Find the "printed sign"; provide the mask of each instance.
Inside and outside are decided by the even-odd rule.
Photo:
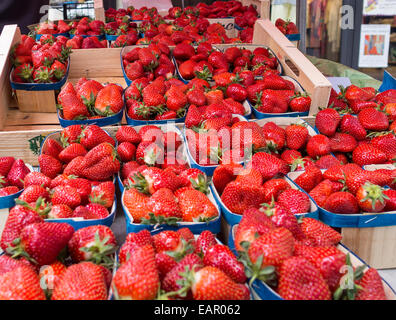
[[[364,0],[363,13],[363,15],[375,15],[392,16],[396,15],[396,0]]]
[[[388,65],[388,60],[390,36],[390,25],[382,25],[384,24],[376,25],[362,25],[361,32],[360,44],[359,63],[359,67],[376,68],[386,68]]]

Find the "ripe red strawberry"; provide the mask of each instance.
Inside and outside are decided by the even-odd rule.
[[[15,160],[15,158],[13,157],[0,157],[0,176],[6,177],[12,166]]]
[[[295,179],[295,183],[296,183],[307,192],[309,192],[314,188],[321,182],[323,178],[320,169],[315,166],[308,166],[305,171],[301,174]]]
[[[369,268],[364,274],[362,278],[358,283],[362,288],[358,293],[355,300],[387,300],[383,285],[382,279],[379,275],[377,270],[373,268]]]
[[[341,163],[335,156],[328,154],[330,155],[325,155],[319,158],[315,163],[316,166],[321,169],[327,169],[336,166],[341,165]]]
[[[384,211],[395,211],[396,209],[396,190],[388,189],[390,190],[385,190],[383,193],[390,199],[385,199],[385,206]]]
[[[63,148],[61,144],[56,140],[51,138],[48,138],[42,148],[42,153],[45,154],[49,155],[55,158],[58,158],[59,153],[63,150]]]
[[[353,160],[353,162],[359,165],[360,166],[362,166],[370,164],[378,164],[385,163],[387,160],[387,154],[381,150],[371,145],[367,144],[362,144],[358,146],[357,146],[353,152],[352,156]]]
[[[317,129],[318,129],[320,133],[330,137],[334,135],[341,121],[341,117],[336,110],[329,108],[319,111],[315,119],[315,125]]]
[[[288,189],[281,193],[278,198],[277,202],[287,208],[293,214],[298,214],[310,212],[310,201],[308,196],[304,193],[298,190],[294,189]]]
[[[40,266],[54,262],[59,253],[67,244],[74,232],[74,228],[66,223],[49,223],[43,222],[41,223],[33,223],[23,228],[17,241],[17,246],[7,248],[7,253],[20,255],[23,253],[27,255],[33,261]]]
[[[293,125],[289,125],[286,129],[286,141],[288,148],[296,150],[298,150],[305,146],[305,142],[306,143],[309,136],[309,134],[308,130],[305,126],[296,124],[291,124]]]
[[[163,252],[155,254],[155,258],[160,280],[162,282],[167,274],[178,264],[174,258]]]
[[[35,223],[43,222],[43,220],[37,212],[26,207],[18,204],[15,207],[11,208],[6,222],[1,236],[1,247],[4,252],[7,248],[12,245],[14,241],[19,237],[22,230],[25,226]]]
[[[37,185],[42,186],[45,188],[49,188],[51,185],[51,178],[48,177],[42,173],[38,172],[31,172],[27,174],[24,179],[24,186],[25,188],[31,185]]]
[[[46,292],[52,295],[52,291],[58,283],[60,279],[63,275],[67,269],[67,268],[63,263],[59,261],[56,261],[51,264],[42,268],[40,268],[39,279],[40,277],[40,282],[44,284]]]
[[[375,97],[375,90],[371,90],[374,88],[360,88],[355,85],[351,85],[346,88],[346,89],[344,94],[346,99],[348,100],[348,102],[355,100],[360,100],[367,101]]]
[[[262,152],[258,152],[252,157],[251,166],[255,169],[259,171],[263,177],[264,181],[271,179],[278,175],[284,175],[288,173],[289,167],[286,162],[274,156],[267,153]]]
[[[133,144],[137,144],[141,142],[141,137],[136,131],[133,127],[127,126],[121,126],[118,131],[117,130],[116,137],[117,141],[121,144],[123,142],[129,142]]]
[[[359,122],[361,123],[364,129],[372,131],[382,131],[387,130],[389,126],[389,122],[387,117],[386,114],[374,108],[370,107],[371,108],[366,108],[359,112],[358,117]]]
[[[166,188],[161,188],[154,193],[149,199],[147,204],[149,211],[153,213],[156,217],[161,216],[165,218],[175,218],[182,219],[182,212],[177,202],[177,199],[170,189]]]
[[[17,193],[18,191],[19,193],[19,188],[14,186],[7,186],[0,189],[0,197],[2,197]]]
[[[345,181],[348,191],[354,195],[356,194],[358,190],[365,182],[370,181],[369,173],[367,171],[361,170],[352,170],[351,172],[347,173],[346,174]]]
[[[73,211],[70,207],[64,204],[57,204],[59,205],[54,205],[52,206],[50,211],[48,214],[48,218],[51,219],[61,219],[68,218],[72,217]]]
[[[230,163],[231,164],[220,165],[215,169],[213,173],[212,182],[214,185],[220,196],[228,183],[236,179],[238,172],[242,169],[242,165],[238,164]]]
[[[304,245],[295,245],[295,255],[304,257],[316,267],[320,272],[323,278],[328,285],[331,292],[335,291],[339,285],[340,280],[342,276],[341,269],[346,263],[346,254],[334,247],[312,247]]]
[[[103,219],[109,216],[109,212],[107,209],[107,208],[100,204],[92,203],[90,203],[86,205],[86,209],[88,209],[93,217],[89,218],[92,219]]]
[[[309,140],[306,147],[307,152],[310,157],[314,158],[325,155],[330,153],[330,140],[324,135],[319,134],[312,137]]]
[[[63,171],[63,175],[68,176],[73,176],[77,177],[79,176],[83,177],[81,164],[84,159],[84,157],[80,156],[75,158],[67,164]],[[58,178],[57,177],[53,179],[55,180]],[[62,180],[64,179],[59,179]]]
[[[53,290],[52,300],[107,300],[107,288],[105,276],[102,268],[101,267],[90,262],[83,262],[69,266]]]
[[[265,195],[263,189],[259,186],[253,186],[242,183],[235,181],[228,184],[225,188],[221,196],[221,199],[225,206],[232,212],[238,214],[242,214],[248,208],[252,206],[255,207],[259,207],[261,203],[265,202]]]
[[[325,224],[315,219],[311,218],[303,218],[302,222],[300,225],[301,229],[307,238],[312,240],[318,246],[330,246],[338,244],[342,238],[341,234]]]
[[[112,231],[109,227],[101,225],[96,226],[91,226],[80,229],[75,232],[68,243],[68,250],[72,259],[76,263],[83,261],[90,261],[96,264],[100,264],[111,268],[114,263],[111,256],[116,251],[116,240]]]
[[[36,270],[35,266],[25,258],[18,259],[14,259],[8,255],[4,254],[0,256],[0,275],[2,275],[5,273],[15,269],[21,266],[24,266],[32,268],[34,270]]]
[[[191,288],[192,294],[194,300],[245,300],[249,299],[250,295],[249,289],[245,285],[234,282],[222,271],[214,267],[207,266],[192,274],[192,283],[187,283],[187,288]],[[191,276],[186,278],[190,279]]]
[[[201,261],[200,257],[193,253],[186,255],[181,261],[169,271],[162,282],[162,287],[166,292],[170,292],[179,290],[183,286],[179,283],[182,278],[183,280],[182,272],[185,272],[186,268],[196,271],[200,270],[203,266],[202,259]],[[187,297],[191,297],[191,292],[187,292]]]
[[[92,188],[92,191],[90,195],[90,199],[89,199],[91,203],[97,203],[102,205],[108,208],[112,207],[114,201],[115,193],[115,187],[113,183],[114,182],[108,181],[106,182],[100,183],[100,184]]]
[[[323,207],[327,198],[335,191],[333,186],[333,182],[327,179],[325,180],[324,180],[312,189],[309,193],[309,194],[313,199],[319,207]]]
[[[136,150],[136,161],[140,164],[146,164],[150,166],[154,166],[154,165],[163,163],[164,159],[164,151],[162,147],[155,143],[147,141],[144,141],[139,144]]]
[[[310,108],[312,100],[308,95],[298,95],[294,97],[293,96],[289,103],[290,109],[294,112],[308,112]]]
[[[49,198],[49,194],[47,190],[43,187],[39,185],[32,185],[27,187],[26,187],[22,193],[19,197],[19,199],[28,203],[36,202],[40,197],[46,200],[50,199]]]
[[[324,179],[328,179],[334,182],[336,182],[345,179],[344,175],[348,176],[347,175],[355,171],[362,171],[362,170],[358,165],[354,164],[345,164],[347,165],[343,165],[335,166],[325,171],[323,175]]]
[[[67,93],[63,95],[62,94],[61,107],[62,113],[62,117],[67,120],[74,120],[78,118],[82,118],[87,117],[89,116],[89,112],[87,107],[86,106],[78,96],[74,93]]]
[[[86,150],[81,144],[77,143],[72,143],[60,152],[58,156],[59,160],[65,163],[68,163],[78,156],[84,156],[87,152]]]
[[[100,181],[105,180],[109,178],[114,174],[118,172],[120,168],[120,162],[115,158],[116,152],[113,146],[106,142],[98,145],[89,151],[85,156],[81,164],[81,168],[82,173],[87,179]]]
[[[162,188],[168,188],[173,192],[178,188],[180,183],[176,175],[172,172],[163,170],[159,168],[153,167],[143,167],[139,174],[133,175],[133,187],[146,194],[152,194],[156,191]]]
[[[91,192],[92,187],[90,181],[86,179],[80,178],[76,178],[72,176],[62,185],[66,185],[76,189],[77,193],[79,194],[81,199],[81,203],[85,204],[88,202],[88,198]]]
[[[232,280],[238,283],[245,283],[246,279],[243,264],[237,260],[235,256],[232,252],[226,245],[217,244],[207,249],[203,259],[203,263],[207,266],[215,267],[219,269],[229,276]]]
[[[146,245],[136,249],[133,253],[128,261],[121,265],[121,266],[117,271],[113,279],[112,287],[117,299],[150,300],[155,299],[160,284],[158,271],[156,265],[154,248],[150,245]]]
[[[125,207],[127,208],[132,217],[134,222],[139,223],[141,222],[142,218],[149,218],[148,212],[149,212],[147,204],[149,199],[148,196],[138,191],[134,188],[130,188],[132,189],[127,189],[124,193],[123,199]]]
[[[217,209],[213,203],[209,199],[206,195],[197,190],[193,189],[186,189],[185,191],[177,195],[178,202],[182,213],[182,220],[188,222],[200,222],[209,221],[217,218],[219,214]]]
[[[350,214],[359,213],[359,205],[357,200],[354,195],[348,192],[337,192],[330,195],[326,200],[324,205],[324,209],[334,213],[345,214]]]
[[[82,130],[82,126],[80,125],[71,125],[62,130],[61,135],[61,141],[64,146],[67,146],[68,144],[75,143],[79,143],[80,141],[80,137]]]
[[[338,132],[334,134],[334,135],[330,140],[330,146],[331,152],[342,152],[344,153],[351,152],[355,149],[357,145],[357,141],[356,140],[352,135],[344,133],[338,133]]]
[[[386,195],[382,192],[384,191],[380,186],[373,184],[367,181],[364,185],[359,188],[356,194],[356,198],[358,202],[360,209],[365,212],[380,212],[384,209],[386,204],[385,199],[386,201]]]
[[[40,166],[40,172],[52,179],[56,177],[62,170],[62,164],[60,161],[50,155],[42,154],[38,157],[38,161]]]
[[[357,118],[351,115],[344,115],[342,118],[340,125],[341,132],[350,134],[351,135],[357,140],[359,141],[367,139],[366,138],[366,131]]]
[[[24,161],[20,159],[16,159],[13,163],[7,175],[7,179],[10,185],[16,186],[21,189],[25,186],[23,181],[26,175],[30,172],[29,168],[25,165]]]
[[[44,292],[41,287],[39,279],[37,275],[33,269],[27,266],[21,265],[1,275],[0,276],[0,300],[45,300],[46,298]]]
[[[306,259],[302,257],[292,257],[287,259],[281,267],[279,273],[279,278],[278,291],[281,297],[287,300],[330,300],[331,296],[329,288],[318,269]]]
[[[290,184],[285,180],[283,179],[273,179],[266,181],[263,185],[263,186],[265,197],[265,202],[267,203],[271,202],[271,200],[277,201],[277,200],[279,196],[282,192],[291,188]]]
[[[112,145],[113,146],[115,146],[115,142],[113,138],[108,135],[103,129],[96,125],[89,125],[84,128],[81,132],[80,137],[80,143],[87,149],[85,150],[90,150],[102,143],[106,142]]]
[[[209,231],[205,230],[198,237],[196,241],[196,248],[195,253],[199,254],[203,256],[204,256],[208,249],[214,245],[217,244],[216,239],[214,234]]]
[[[387,154],[388,158],[388,160],[392,160],[396,155],[396,139],[395,135],[389,133],[385,133],[387,134],[377,136],[372,139],[371,142],[372,146],[376,147],[376,148],[381,150]]]
[[[122,264],[127,261],[130,257],[134,249],[138,248],[136,247],[141,247],[145,245],[153,245],[153,243],[151,235],[149,231],[145,229],[135,233],[129,233],[127,236],[125,241],[120,250],[119,255],[119,260],[120,264]]]

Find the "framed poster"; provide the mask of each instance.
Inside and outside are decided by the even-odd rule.
[[[396,15],[396,0],[364,0],[363,11],[363,15],[375,15],[392,16]]]
[[[390,38],[390,34],[391,26],[387,25],[379,24],[380,25],[373,24],[367,25],[365,24],[361,26],[360,50],[359,51],[359,67],[374,68],[386,68],[388,65],[388,59]]]

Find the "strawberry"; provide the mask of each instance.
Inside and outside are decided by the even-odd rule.
[[[43,290],[42,290],[38,276],[32,268],[23,265],[15,268],[1,275],[0,276],[0,300],[45,300],[46,298]]]
[[[89,116],[89,113],[87,108],[84,104],[80,98],[78,98],[76,94],[69,93],[71,94],[66,94],[62,96],[62,99],[60,105],[61,105],[62,113],[62,117],[67,120],[70,120],[83,119]]]
[[[360,88],[354,85],[351,85],[346,88],[345,93],[344,95],[348,102],[350,102],[354,100],[359,100],[366,101],[370,100],[375,97],[375,90],[372,90],[372,88]]]
[[[119,260],[120,264],[122,264],[128,260],[134,249],[138,248],[136,247],[141,247],[145,245],[153,245],[153,243],[151,235],[149,231],[145,229],[135,233],[129,233],[126,238],[126,239],[119,252]]]
[[[235,256],[232,252],[227,246],[216,244],[207,249],[204,256],[203,262],[206,266],[210,266],[215,267],[219,269],[229,276],[232,280],[238,283],[244,283],[246,280],[243,264],[237,260]]]
[[[90,203],[86,205],[86,209],[88,209],[91,214],[90,220],[91,219],[103,219],[109,216],[109,212],[106,207],[105,207],[102,205],[94,203]]]
[[[44,284],[46,289],[45,289],[47,294],[52,295],[52,291],[58,283],[60,279],[63,275],[67,269],[67,268],[64,264],[59,261],[56,261],[51,264],[42,268],[40,268],[39,279],[40,277],[40,283]]]
[[[13,245],[14,241],[19,237],[22,230],[25,226],[35,223],[43,222],[43,220],[37,212],[31,208],[17,204],[17,205],[11,208],[4,227],[1,237],[1,247],[4,252],[8,247]]]
[[[316,186],[309,191],[309,194],[319,207],[323,207],[327,198],[334,192],[335,192],[333,184],[333,182],[327,179],[321,182]]]
[[[242,169],[242,165],[238,164],[230,163],[232,164],[221,165],[216,168],[213,173],[212,181],[217,191],[220,195],[222,194],[224,189],[228,183],[236,179],[236,177],[241,169]]]
[[[50,155],[42,154],[38,157],[38,160],[40,168],[40,172],[52,179],[56,177],[62,170],[62,164],[60,161]]]
[[[278,175],[286,175],[289,170],[287,163],[280,159],[270,154],[262,152],[258,152],[252,157],[251,166],[255,169],[259,171],[263,177],[264,181],[271,179]]]
[[[295,255],[304,257],[316,267],[320,271],[323,278],[328,285],[331,292],[335,291],[339,285],[341,279],[342,273],[340,272],[341,268],[346,264],[346,254],[334,247],[312,247],[304,245],[300,245],[295,247]]]
[[[382,112],[377,110],[377,109],[370,107],[372,108],[366,108],[363,110],[359,112],[358,117],[359,122],[361,123],[364,129],[374,131],[382,131],[387,130],[389,126],[389,122],[387,116]]]
[[[9,184],[15,186],[16,186],[21,189],[23,189],[24,185],[24,179],[26,175],[30,172],[29,168],[25,165],[24,161],[20,159],[16,159],[13,163],[7,175],[7,179]]]
[[[19,197],[18,199],[19,199],[28,203],[36,202],[40,197],[46,200],[50,199],[49,198],[49,194],[47,190],[43,187],[38,185],[32,185],[27,187],[26,187]]]
[[[195,126],[199,126],[202,120],[202,116],[201,113],[197,107],[198,106],[192,105],[191,104],[186,115],[185,124],[186,128],[190,128]]]
[[[166,188],[161,188],[152,195],[148,201],[147,206],[150,212],[151,212],[157,217],[161,216],[166,219],[171,218],[175,218],[180,220],[182,217],[182,213],[180,208],[176,200],[176,198],[170,189]],[[146,221],[142,219],[143,223]]]
[[[32,268],[34,270],[36,270],[35,266],[30,263],[27,259],[23,258],[19,259],[15,259],[5,254],[4,254],[0,256],[0,275],[2,275],[21,266],[24,266]]]
[[[0,197],[2,197],[17,193],[18,191],[19,193],[19,188],[14,186],[7,186],[0,189]]]
[[[259,207],[261,203],[265,202],[265,195],[263,189],[259,186],[249,185],[236,181],[228,183],[221,196],[221,199],[225,206],[232,212],[238,214],[242,214],[248,208],[252,206],[255,207]]]
[[[107,300],[107,289],[105,276],[102,268],[90,262],[81,262],[80,263],[69,266],[53,290],[52,300]]]
[[[130,259],[119,268],[114,276],[112,285],[116,298],[139,300],[151,300],[155,298],[160,285],[158,270],[156,265],[154,248],[150,245],[146,245],[136,249],[131,255]]]
[[[380,186],[373,184],[367,181],[364,185],[359,188],[356,194],[356,198],[358,202],[360,209],[365,212],[380,212],[384,209],[386,204],[385,201],[387,196],[382,192],[384,191]]]
[[[381,150],[371,145],[367,144],[361,144],[356,147],[352,154],[353,162],[359,165],[360,166],[362,166],[370,164],[378,164],[385,163],[387,159],[387,154]]]
[[[355,138],[352,135],[344,133],[340,133],[336,132],[330,139],[330,146],[331,152],[344,152],[342,153],[352,152],[357,146],[357,142]]]
[[[214,245],[217,244],[216,239],[214,234],[209,231],[205,230],[198,237],[196,241],[196,248],[195,253],[204,256],[208,249]]]
[[[298,184],[299,186],[307,192],[309,192],[313,189],[323,180],[322,173],[316,166],[308,166],[305,171],[296,178],[294,182]]]
[[[338,244],[342,238],[341,234],[325,224],[315,219],[311,218],[303,218],[300,225],[301,229],[307,238],[312,240],[318,246],[330,246]]]
[[[312,137],[309,140],[306,147],[307,152],[310,157],[314,158],[325,155],[330,153],[330,142],[329,138],[324,135],[320,134]]]
[[[187,100],[190,105],[201,106],[205,105],[206,103],[206,97],[203,91],[194,87],[194,88],[187,92]]]
[[[115,142],[113,138],[108,135],[103,129],[96,125],[89,125],[82,129],[80,136],[79,135],[80,141],[80,143],[87,149],[85,150],[90,150],[102,143],[106,142],[112,145],[113,146],[115,146]]]
[[[75,158],[79,156],[85,156],[87,152],[87,151],[81,144],[77,143],[72,143],[61,151],[58,156],[59,160],[65,163],[68,163]]]
[[[164,152],[162,147],[155,143],[147,141],[144,141],[139,144],[136,150],[136,161],[140,164],[146,164],[150,166],[153,166],[157,164],[163,163],[164,159]]]
[[[289,209],[292,214],[297,214],[306,213],[310,211],[310,203],[309,198],[305,193],[295,189],[290,189],[286,190],[280,194],[277,200],[278,203]]]
[[[325,155],[319,158],[315,163],[316,166],[321,169],[327,169],[332,167],[335,166],[341,165],[341,163],[335,156],[328,154],[330,155]]]
[[[138,190],[146,194],[152,194],[156,191],[162,188],[167,188],[174,192],[179,186],[179,180],[173,172],[166,171],[159,168],[153,167],[144,167],[141,171],[133,176],[133,182],[135,182],[130,185]]]
[[[51,185],[51,178],[50,178],[43,174],[39,172],[31,172],[27,174],[24,179],[24,186],[25,188],[32,185],[39,185],[44,187],[45,188],[49,188]]]
[[[59,205],[54,205],[52,206],[50,211],[48,214],[48,218],[51,219],[61,219],[68,218],[72,217],[73,213],[73,210],[68,206],[64,204],[57,204]]]
[[[354,164],[346,164],[348,165],[343,165],[335,166],[329,169],[324,172],[323,177],[324,179],[328,179],[335,182],[345,179],[345,176],[355,171],[361,172],[362,170],[358,165]]]
[[[369,173],[367,171],[361,170],[353,170],[345,174],[344,179],[345,177],[345,183],[347,187],[348,191],[354,195],[356,194],[358,190],[365,182],[370,181]]]
[[[182,220],[188,222],[200,222],[209,221],[217,218],[219,214],[217,209],[207,196],[199,191],[194,189],[188,189],[183,192],[177,195],[177,197],[180,208],[182,212]]]
[[[69,176],[73,176],[77,177],[82,175],[83,177],[81,164],[85,157],[79,156],[75,158],[67,164],[63,171],[63,175]],[[57,179],[57,177],[53,179]]]
[[[291,188],[290,184],[285,180],[283,179],[273,179],[266,181],[263,185],[263,187],[265,196],[264,201],[265,203],[269,203],[273,199],[276,201],[281,193]]]
[[[96,264],[100,264],[111,268],[114,262],[110,256],[116,251],[116,240],[114,235],[110,228],[106,226],[98,225],[96,226],[91,226],[80,229],[75,232],[68,243],[68,250],[74,262],[76,263],[84,261],[90,261]]]
[[[226,96],[235,100],[235,101],[242,102],[246,100],[247,96],[247,91],[242,85],[237,83],[233,83],[228,86],[226,90]]]
[[[121,144],[123,142],[128,142],[133,144],[137,144],[141,142],[141,137],[136,131],[133,127],[127,126],[121,126],[118,131],[117,130],[116,137],[117,141]]]
[[[385,199],[385,206],[384,211],[395,211],[396,209],[396,190],[389,189],[391,190],[387,190],[383,191],[384,195],[389,198],[387,199]]]
[[[105,180],[109,178],[114,174],[118,172],[120,168],[120,164],[119,160],[115,159],[116,152],[113,146],[106,142],[98,145],[89,151],[85,156],[81,164],[81,170],[83,175],[87,178],[93,180]]]
[[[364,274],[362,278],[358,283],[362,288],[358,293],[355,300],[387,300],[382,280],[376,269],[370,267]]]
[[[124,103],[122,97],[122,92],[118,89],[118,85],[112,84],[106,86],[98,92],[95,102],[95,112],[99,115],[104,116],[108,116],[113,115],[121,111],[123,107]]]
[[[54,189],[52,196],[52,204],[56,205],[57,204],[65,204],[69,206],[71,208],[76,208],[81,203],[81,199],[80,195],[75,188],[65,185],[63,186],[59,186]]]
[[[167,274],[178,264],[175,259],[165,253],[161,252],[162,253],[158,253],[155,255],[156,263],[159,275],[160,280],[162,283],[164,279]]]
[[[87,180],[82,178],[76,178],[72,176],[71,178],[67,179],[63,185],[65,185],[76,189],[77,193],[80,195],[81,201],[84,204],[88,202],[88,198],[91,193],[92,186],[91,185],[90,181]]]
[[[341,121],[341,118],[337,111],[333,109],[329,108],[319,111],[315,119],[315,125],[319,132],[329,137],[333,136],[335,133]]]
[[[385,134],[373,137],[371,141],[371,145],[381,150],[387,154],[388,158],[388,160],[392,160],[396,155],[396,139],[395,135],[389,133],[385,133]]]
[[[82,132],[83,127],[80,125],[72,125],[67,127],[61,131],[61,142],[64,147],[72,143],[79,143],[80,141],[80,136]]]
[[[334,213],[345,214],[350,214],[359,213],[359,205],[358,201],[355,196],[348,192],[337,192],[330,195],[326,200],[324,205],[324,209]]]
[[[114,182],[108,181],[106,182],[100,183],[99,185],[92,188],[92,192],[90,194],[89,199],[91,203],[97,203],[102,205],[106,207],[107,208],[111,208],[113,204],[115,195],[115,187],[113,183]]]
[[[318,269],[304,257],[292,257],[287,259],[281,267],[279,273],[279,280],[278,291],[281,297],[287,300],[330,300],[331,296],[329,288]]]
[[[296,124],[291,124],[293,125],[289,125],[286,129],[286,141],[288,148],[292,149],[297,150],[301,149],[305,144],[309,136],[308,130],[305,126]]]
[[[185,280],[184,282],[182,279],[184,292],[191,290],[194,300],[245,300],[249,299],[250,295],[249,289],[243,284],[236,283],[223,272],[215,267],[207,266],[198,271],[190,270],[186,273],[182,274]],[[192,279],[189,281],[186,279]]]
[[[223,103],[229,110],[232,114],[236,114],[245,115],[246,112],[244,106],[239,102],[231,98],[226,98],[228,99],[224,99]]]
[[[310,108],[312,100],[309,96],[305,95],[298,95],[294,97],[293,96],[289,103],[290,109],[294,112],[308,112]]]
[[[179,176],[182,180],[182,185],[186,187],[192,187],[197,190],[203,193],[207,194],[208,192],[208,182],[206,174],[200,170],[195,168],[191,168],[184,170]]]
[[[49,223],[44,222],[40,223],[35,223],[28,225],[21,230],[20,237],[14,242],[17,246],[6,248],[7,252],[16,256],[22,255],[26,256],[40,266],[54,262],[59,253],[67,244],[74,232],[74,228],[66,223]]]
[[[351,115],[344,115],[342,118],[340,125],[341,132],[350,134],[351,135],[357,140],[359,141],[367,139],[366,138],[366,131],[357,118]]]
[[[15,160],[15,158],[13,157],[0,157],[0,176],[6,177],[12,166]]]
[[[132,217],[134,222],[139,223],[141,222],[142,218],[149,218],[148,213],[149,212],[148,207],[148,203],[149,197],[146,195],[141,193],[134,188],[129,189],[125,190],[123,197],[124,204],[128,211]]]
[[[285,145],[287,137],[287,134],[285,130],[274,123],[273,122],[269,122],[264,125],[262,129],[264,138],[266,139],[267,146],[271,151],[276,150],[282,150]]]

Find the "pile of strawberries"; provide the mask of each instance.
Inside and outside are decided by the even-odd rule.
[[[98,37],[94,36],[88,37],[84,37],[80,35],[76,35],[71,39],[67,40],[66,45],[66,46],[71,48],[72,49],[86,49],[103,48],[107,48],[108,44],[107,40],[99,40]]]
[[[279,18],[275,21],[275,25],[278,29],[280,31],[285,35],[298,34],[299,32],[297,27],[294,22],[290,21],[286,21],[280,18]]]
[[[258,209],[263,214],[276,219],[287,221],[288,219],[295,220],[294,215],[309,213],[311,210],[310,198],[303,192],[292,188],[288,182],[279,176],[284,175],[287,168],[287,164],[284,168],[278,167],[282,164],[278,159],[266,153],[257,153],[253,157],[247,168],[243,168],[242,165],[232,163],[218,166],[214,171],[212,181],[225,207],[233,213],[242,215],[246,209],[253,207]]]
[[[319,221],[311,218],[303,218],[299,224],[296,218],[293,222],[274,216],[270,217],[263,215],[261,211],[254,208],[250,208],[244,212],[241,222],[236,228],[234,236],[235,247],[240,253],[240,259],[244,264],[246,273],[250,279],[250,286],[256,279],[265,282],[270,286],[285,300],[328,300],[332,299],[341,300],[387,300],[382,281],[376,269],[371,268],[364,272],[364,266],[352,266],[348,255],[335,246],[342,240],[341,234]],[[344,273],[340,272],[345,265],[350,266],[354,272],[345,280]],[[354,285],[346,285],[345,281],[350,281],[351,278]]]
[[[391,163],[396,155],[396,138],[394,132],[395,116],[390,113],[386,110],[383,111],[380,106],[373,102],[377,106],[368,106],[359,110],[357,116],[349,114],[342,115],[335,109],[329,108],[319,111],[316,117],[315,122],[316,127],[323,135],[327,136],[329,149],[342,159],[344,164],[351,160],[360,166],[375,164]],[[385,108],[391,108],[396,103],[387,103]]]
[[[114,200],[115,187],[112,181],[113,177],[120,170],[120,161],[116,158],[115,141],[106,132],[96,125],[84,126],[74,125],[66,128],[61,132],[59,138],[47,138],[43,146],[41,154],[38,159],[41,171],[30,174],[27,182],[25,178],[25,189],[19,198],[31,206],[37,201],[40,207],[44,199],[46,203],[42,209],[47,212],[50,218],[71,217],[82,217],[86,219],[101,219],[108,216]]]
[[[124,103],[122,95],[123,93],[123,88],[116,84],[112,83],[104,85],[95,80],[91,80],[84,78],[80,78],[74,87],[71,82],[67,82],[60,92],[57,98],[58,102],[57,106],[60,111],[60,115],[63,119],[70,120],[97,119],[115,115],[123,110]]]
[[[67,33],[72,29],[71,25],[66,22],[62,20],[58,20],[56,23],[52,22],[43,22],[38,24],[35,28],[35,32],[40,35],[47,34],[56,34]]]
[[[105,11],[105,16],[106,22],[118,21],[122,21],[126,15],[127,16],[130,15],[130,9],[124,9],[122,8],[118,9],[110,8],[106,10]]]
[[[396,178],[396,169],[379,169],[371,171],[367,171],[353,163],[343,165],[336,165],[323,172],[314,167],[308,166],[305,171],[296,178],[295,182],[307,192],[311,196],[318,206],[330,212],[340,214],[357,214],[361,212],[370,213],[396,211],[396,196],[394,179]],[[390,187],[385,190],[384,186]]]
[[[112,287],[115,299],[148,300],[158,299],[221,300],[250,300],[250,291],[245,284],[246,279],[243,266],[228,247],[217,242],[214,234],[209,231],[203,231],[196,239],[189,229],[183,228],[176,231],[165,231],[151,236],[147,230],[128,234],[125,242],[120,249],[119,256],[120,267],[116,272],[113,279]]]
[[[132,45],[135,45],[139,38],[139,36],[136,23],[130,23],[128,16],[123,16],[123,19],[117,19],[114,21],[106,23],[104,27],[104,31],[106,35],[114,36],[118,36],[116,40],[111,44],[111,47],[120,47]]]
[[[105,25],[103,21],[97,20],[92,20],[87,17],[84,17],[78,21],[74,21],[71,23],[71,27],[70,34],[76,35],[91,36],[99,36],[103,34],[104,27]]]
[[[20,83],[55,83],[61,80],[66,75],[68,60],[71,50],[66,45],[68,38],[63,36],[59,36],[56,38],[51,34],[41,36],[39,43],[36,43],[33,38],[25,35],[21,35],[21,42],[15,46],[12,52],[14,68],[12,71],[12,81]]]
[[[112,271],[114,264],[114,253],[117,245],[115,237],[110,228],[105,226],[91,226],[75,231],[73,227],[66,223],[45,222],[36,210],[18,205],[11,209],[1,239],[1,247],[5,254],[0,257],[0,299],[5,300],[108,300],[112,278]]]
[[[131,84],[125,91],[124,96],[126,103],[128,117],[133,120],[174,120],[182,118],[185,116],[189,104],[187,94],[188,87],[180,80],[173,78],[166,80],[164,76],[160,75],[150,83],[148,79],[144,77],[134,80]]]
[[[151,81],[160,76],[163,76],[167,78],[172,77],[175,71],[175,67],[170,58],[170,49],[167,45],[157,44],[151,44],[146,48],[137,47],[126,53],[124,53],[122,57],[123,65],[127,78],[131,81],[144,77]]]
[[[24,180],[26,176],[30,171],[30,170],[25,164],[23,160],[12,157],[0,157],[0,197],[2,197],[17,193],[24,188]]]

